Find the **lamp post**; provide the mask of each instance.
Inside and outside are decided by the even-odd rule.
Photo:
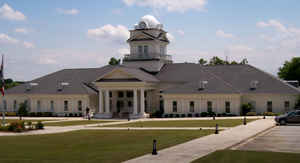
[[[246,125],[247,124],[246,120],[246,116],[244,116],[244,119],[243,124]]]
[[[156,144],[157,142],[155,138],[153,141],[153,146],[152,155],[157,155],[157,151]]]
[[[216,134],[220,133],[219,132],[218,128],[218,124],[216,124],[215,133]]]

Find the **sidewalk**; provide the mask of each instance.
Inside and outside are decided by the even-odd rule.
[[[126,163],[163,163],[174,162],[187,163],[204,156],[217,150],[228,148],[263,131],[270,128],[275,125],[274,120],[272,119],[263,119],[261,120],[254,121],[244,126],[244,125],[239,126],[225,130],[216,135],[216,134],[211,135],[200,138],[178,145],[158,151],[158,155],[154,155],[149,154],[130,160],[126,161]],[[159,148],[159,141],[157,144]]]

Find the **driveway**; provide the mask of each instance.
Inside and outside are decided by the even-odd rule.
[[[276,126],[270,130],[241,145],[234,149],[241,150],[264,151],[283,152],[296,153],[300,153],[300,126]]]

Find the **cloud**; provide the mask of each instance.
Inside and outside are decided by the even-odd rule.
[[[268,27],[272,27],[276,29],[278,31],[282,32],[286,32],[288,31],[286,27],[281,23],[277,20],[272,19],[266,22],[264,22],[262,21],[257,23],[257,27],[265,28]]]
[[[230,33],[226,33],[222,30],[217,30],[216,32],[216,36],[224,38],[234,38],[235,36],[234,35]]]
[[[126,26],[120,25],[114,26],[110,24],[108,24],[101,27],[88,30],[87,34],[89,38],[93,38],[98,40],[101,39],[101,40],[114,41],[121,43],[125,43],[125,40],[128,39],[130,34],[129,31]]]
[[[2,33],[0,33],[0,44],[2,42],[3,43],[16,44],[20,41],[16,39],[11,37],[6,34]]]
[[[230,52],[249,52],[253,51],[253,49],[245,45],[231,45],[233,46],[229,46],[228,49]]]
[[[177,30],[177,33],[182,36],[186,33],[182,30]]]
[[[202,11],[207,3],[207,0],[123,0],[123,1],[127,6],[131,6],[135,5],[145,7],[149,7],[155,9],[165,9],[170,12],[180,12],[182,13],[188,10],[195,10]]]
[[[32,43],[25,41],[24,40],[23,44],[25,48],[35,48],[35,45]]]
[[[22,13],[19,11],[15,10],[8,5],[9,4],[4,3],[2,7],[0,9],[0,18],[6,19],[9,20],[21,21],[26,20],[26,16]]]
[[[64,15],[75,15],[79,14],[79,10],[77,9],[72,8],[74,9],[67,9],[57,8],[57,12]]]
[[[27,34],[30,32],[25,28],[16,28],[15,31],[16,33]]]

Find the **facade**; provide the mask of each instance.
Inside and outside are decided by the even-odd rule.
[[[250,65],[225,65],[207,66],[191,63],[173,63],[171,56],[167,54],[167,46],[170,42],[167,37],[162,25],[158,23],[154,23],[147,16],[142,18],[139,24],[135,26],[135,29],[130,31],[130,37],[127,41],[130,46],[130,54],[126,54],[121,65],[109,65],[98,68],[74,69],[65,69],[42,77],[10,89],[6,90],[6,96],[1,99],[3,109],[9,112],[17,111],[18,107],[21,102],[27,102],[29,112],[51,112],[59,116],[85,114],[86,108],[90,108],[96,118],[141,118],[146,117],[148,113],[154,112],[158,110],[164,111],[165,114],[193,114],[212,111],[218,113],[234,114],[239,115],[241,112],[241,104],[251,103],[254,111],[258,113],[269,112],[274,112],[278,113],[288,111],[294,108],[297,97],[300,93],[299,89],[295,88],[275,77]]]

